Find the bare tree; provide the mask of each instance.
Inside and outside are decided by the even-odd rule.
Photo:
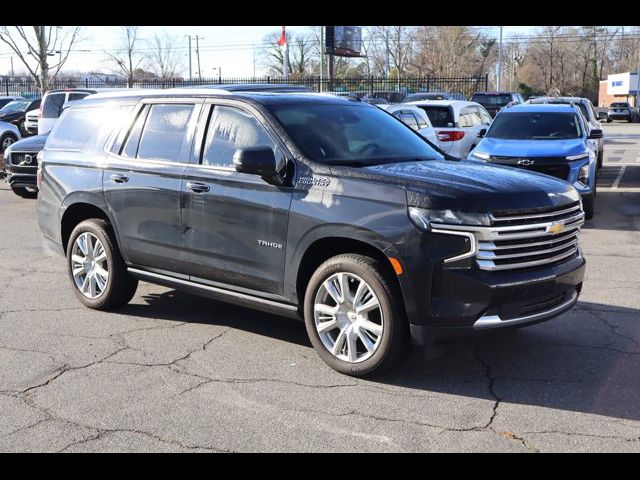
[[[66,28],[58,26],[32,26],[33,32],[22,26],[1,26],[0,31],[0,40],[9,46],[26,68],[40,90],[42,94],[49,89],[49,85],[53,82],[68,59],[71,49],[78,39],[80,27]],[[57,58],[59,60],[49,63],[49,57]]]
[[[416,53],[411,62],[411,70],[420,75],[429,74],[446,77],[451,77],[467,75],[476,75],[483,72],[478,72],[478,68],[484,69],[488,67],[487,60],[492,52],[492,44],[488,42],[483,43],[484,38],[480,34],[474,33],[469,26],[425,26],[419,28],[416,34]]]
[[[138,50],[139,38],[138,39],[139,30],[139,26],[121,26],[121,32],[122,36],[121,41],[121,48],[114,54],[105,52],[114,67],[113,71],[123,75],[127,79],[128,87],[131,88],[136,80],[136,73],[145,58]]]
[[[183,58],[175,46],[177,42],[176,38],[169,35],[164,31],[160,36],[157,32],[151,41],[148,42],[150,52],[146,60],[146,68],[161,80],[171,80],[180,77],[183,70],[184,63]]]

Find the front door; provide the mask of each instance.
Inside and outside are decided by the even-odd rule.
[[[237,172],[233,165],[233,156],[238,148],[266,146],[272,148],[276,156],[282,156],[283,149],[273,131],[261,120],[258,112],[250,111],[243,107],[220,103],[207,106],[202,116],[208,118],[196,140],[195,157],[185,171],[182,184],[183,200],[183,256],[188,273],[194,281],[233,288],[237,290],[256,291],[277,295],[282,294],[288,217],[292,194],[291,186],[274,186],[258,176]]]
[[[113,146],[104,171],[103,184],[106,201],[115,221],[121,248],[126,260],[133,265],[162,271],[179,272],[181,268],[179,259],[182,233],[180,200],[182,176],[188,162],[195,123],[201,106],[185,100],[178,103],[149,103],[141,106],[131,126]]]

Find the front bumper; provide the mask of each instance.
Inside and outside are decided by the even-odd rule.
[[[13,173],[10,167],[6,172],[6,177],[5,181],[12,187],[37,187],[37,176],[35,173],[31,174],[19,173]]]
[[[625,119],[627,120],[631,118],[633,114],[629,113],[609,112],[608,113],[608,117],[613,120],[620,119]]]
[[[433,285],[431,304],[432,316],[427,324],[421,325],[410,324],[410,330],[414,343],[421,345],[433,343],[439,340],[459,336],[466,336],[477,332],[538,323],[552,318],[568,310],[576,303],[582,287],[586,262],[579,252],[569,260],[556,265],[520,271],[504,272],[490,272],[473,269],[444,269]]]

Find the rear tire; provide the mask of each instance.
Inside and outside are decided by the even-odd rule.
[[[366,256],[355,254],[342,254],[329,259],[320,265],[312,276],[307,287],[304,302],[305,324],[310,340],[321,359],[331,367],[341,373],[357,377],[383,373],[391,368],[410,351],[408,324],[401,303],[401,293],[379,261]],[[338,303],[336,296],[343,301]],[[346,286],[347,292],[343,295]]]
[[[21,187],[11,187],[13,192],[17,195],[23,198],[36,198],[38,194],[38,189],[35,187],[31,188]]]
[[[67,264],[69,276],[74,292],[81,303],[90,308],[100,310],[108,310],[117,308],[126,304],[133,298],[139,281],[128,274],[125,263],[115,242],[111,226],[105,221],[101,219],[88,219],[78,224],[71,233],[67,247]]]

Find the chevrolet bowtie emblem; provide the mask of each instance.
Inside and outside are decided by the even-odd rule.
[[[517,164],[520,165],[525,166],[529,166],[534,164],[534,161],[529,159],[524,158],[519,160],[518,160]]]
[[[564,229],[565,226],[564,223],[553,223],[553,224],[547,227],[547,233],[557,234],[561,233]]]

